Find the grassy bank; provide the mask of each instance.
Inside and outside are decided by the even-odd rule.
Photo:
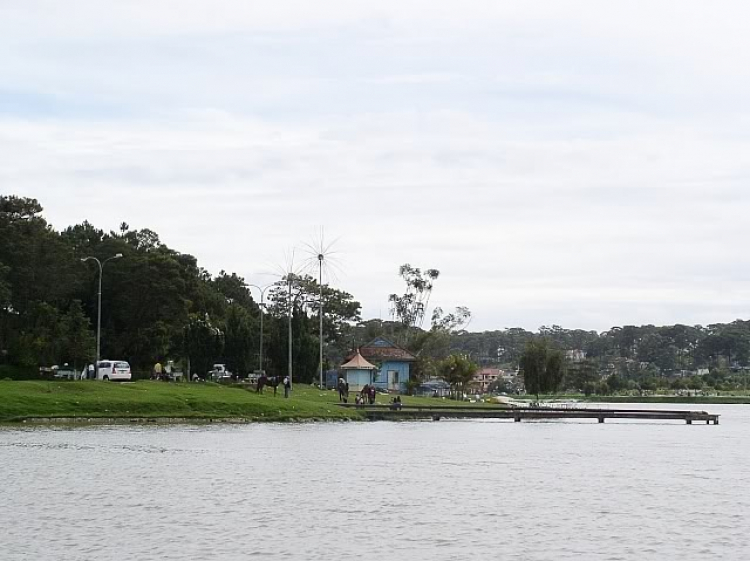
[[[154,418],[215,419],[238,418],[254,421],[276,421],[318,419],[332,420],[361,419],[359,412],[336,407],[334,396],[315,395],[309,391],[294,391],[294,397],[284,400],[282,391],[274,398],[271,391],[262,396],[240,388],[209,384],[174,384],[146,381],[125,384],[90,381],[0,381],[0,422],[16,422],[34,418]]]
[[[205,419],[240,419],[252,421],[327,420],[364,419],[359,411],[337,407],[338,397],[336,391],[322,391],[309,386],[296,385],[291,398],[284,399],[282,389],[275,398],[268,388],[263,396],[242,388],[214,384],[170,383],[146,381],[125,384],[93,381],[6,381],[0,381],[0,422],[7,423],[39,418],[162,419],[182,419],[199,421]],[[617,403],[736,404],[750,403],[750,396],[711,396],[689,397],[653,396],[646,397],[624,396],[606,396],[558,395],[542,397],[544,401],[571,401]],[[473,404],[440,399],[402,396],[404,405],[490,407],[494,405],[482,403]],[[376,402],[382,404],[389,403],[389,396],[378,394]]]

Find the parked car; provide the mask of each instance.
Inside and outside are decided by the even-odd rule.
[[[74,380],[77,378],[77,374],[75,370],[67,364],[61,366],[56,365],[51,367],[53,377],[59,379],[65,379]]]
[[[128,362],[116,360],[102,360],[98,362],[98,368],[97,379],[105,381],[127,381],[131,380],[131,368]]]
[[[215,382],[226,382],[231,381],[232,377],[232,373],[227,369],[225,364],[214,364],[212,370],[207,373],[207,379],[211,380]]]

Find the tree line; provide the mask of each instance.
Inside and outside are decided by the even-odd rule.
[[[99,269],[91,262],[81,263],[86,256],[104,260],[121,253],[123,258],[107,262],[103,276],[102,313],[102,357],[128,360],[136,371],[147,371],[155,362],[171,359],[190,363],[192,371],[204,373],[216,362],[223,362],[235,373],[245,374],[261,366],[270,375],[283,374],[287,368],[288,322],[291,316],[295,380],[306,382],[317,379],[319,341],[317,315],[320,286],[313,276],[298,272],[281,277],[269,291],[264,313],[264,351],[260,366],[260,308],[244,278],[222,270],[215,276],[200,266],[194,256],[167,247],[154,230],[132,229],[124,222],[117,231],[105,232],[87,221],[58,231],[45,221],[41,204],[33,198],[0,196],[0,363],[32,370],[42,365],[69,363],[78,369],[94,358]],[[428,316],[430,296],[441,272],[405,264],[397,271],[403,282],[403,294],[390,294],[391,318],[361,320],[361,307],[351,294],[328,285],[323,285],[325,368],[337,367],[354,348],[382,335],[415,353],[410,390],[428,378],[450,378],[455,388],[465,388],[472,368],[449,357],[462,357],[472,364],[519,370],[528,344],[539,340],[560,351],[579,351],[577,360],[565,362],[560,388],[595,391],[635,388],[699,385],[695,375],[715,387],[737,387],[747,381],[744,373],[750,363],[750,321],[738,320],[729,324],[615,327],[603,332],[542,326],[536,333],[519,328],[479,332],[467,331],[473,315],[461,305],[448,312],[436,307]]]
[[[155,362],[170,359],[190,364],[193,372],[206,373],[214,363],[226,363],[230,371],[244,375],[260,366],[260,308],[244,278],[222,270],[216,276],[201,267],[194,256],[174,250],[161,242],[157,233],[149,229],[133,230],[124,222],[117,231],[105,232],[87,221],[56,232],[42,216],[43,207],[33,198],[0,196],[0,364],[16,366],[30,373],[39,366],[68,363],[78,369],[94,359],[99,269],[94,263],[80,261],[88,256],[104,260],[122,253],[122,258],[107,262],[103,271],[102,312],[102,357],[129,361],[135,371],[147,372]],[[284,373],[287,365],[288,321],[291,315],[293,360],[296,381],[311,382],[318,368],[318,326],[313,317],[320,287],[311,275],[293,274],[291,298],[286,291],[288,277],[281,278],[270,293],[264,317],[264,338],[263,369],[272,375]],[[345,354],[350,343],[347,328],[360,320],[360,304],[348,293],[326,285],[322,288],[325,313],[324,337],[331,364]]]

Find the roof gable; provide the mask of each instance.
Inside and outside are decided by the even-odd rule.
[[[383,337],[378,337],[369,343],[361,347],[359,351],[363,357],[369,361],[374,361],[383,362],[387,361],[402,362],[412,362],[416,360],[416,356],[407,350],[397,345],[391,341]]]

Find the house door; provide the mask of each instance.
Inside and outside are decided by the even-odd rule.
[[[399,371],[389,370],[387,373],[387,381],[389,390],[399,390]]]

